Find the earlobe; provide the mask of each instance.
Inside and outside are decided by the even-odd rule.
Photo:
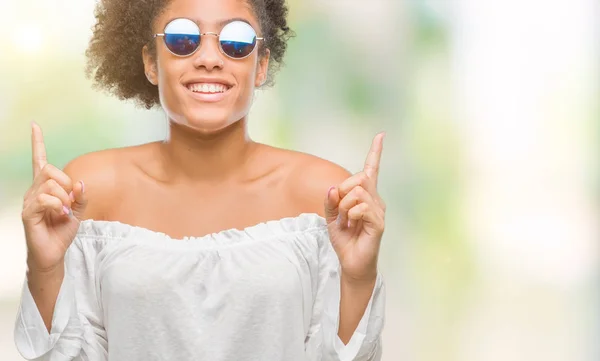
[[[154,85],[157,86],[156,73],[153,69],[152,71],[146,72],[146,76],[149,82]]]
[[[255,87],[258,87],[263,86],[266,80],[266,73],[263,69],[262,65],[259,65],[258,73],[257,74],[255,83]]]
[[[145,74],[148,81],[152,84],[156,86],[158,84],[156,70],[156,64],[154,59],[151,55],[147,45],[143,46],[142,54]]]
[[[270,50],[266,48],[265,54],[259,59],[257,76],[256,77],[255,87],[259,87],[265,84],[266,80],[267,80],[269,60],[270,56]]]
[[[258,74],[257,79],[255,85],[255,87],[259,87],[263,85],[264,85],[265,81],[266,81],[266,77],[263,72],[262,72]]]

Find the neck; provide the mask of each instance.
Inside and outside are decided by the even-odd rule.
[[[162,144],[163,166],[166,173],[172,175],[168,178],[186,181],[224,181],[241,172],[258,144],[250,139],[247,130],[247,121],[245,116],[243,119],[214,134],[205,134],[174,122],[169,121],[169,134],[167,140]]]

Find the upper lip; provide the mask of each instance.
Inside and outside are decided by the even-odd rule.
[[[187,87],[191,84],[201,83],[205,83],[222,84],[228,87],[229,88],[230,88],[234,85],[232,83],[224,79],[220,78],[199,77],[197,78],[193,78],[186,81],[182,84]]]

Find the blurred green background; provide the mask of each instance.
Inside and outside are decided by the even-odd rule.
[[[380,265],[389,286],[383,360],[447,361],[600,360],[600,299],[598,229],[600,110],[598,4],[593,0],[518,1],[334,0],[290,0],[290,21],[298,36],[290,41],[286,64],[278,74],[274,88],[259,91],[250,118],[250,134],[257,141],[308,152],[336,162],[354,172],[360,170],[373,135],[382,130],[387,132],[379,189],[389,207]],[[49,161],[60,167],[78,155],[99,149],[136,144],[162,138],[168,126],[160,110],[146,111],[94,91],[84,76],[84,54],[93,21],[93,0],[64,0],[56,2],[6,0],[0,3],[0,235],[0,360],[21,360],[13,346],[12,330],[25,268],[25,250],[20,215],[22,196],[31,183],[29,124],[34,119],[45,133]]]

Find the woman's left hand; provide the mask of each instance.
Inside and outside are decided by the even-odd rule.
[[[373,140],[363,171],[353,175],[340,184],[329,189],[325,202],[325,214],[330,240],[337,255],[342,269],[342,274],[346,279],[354,281],[373,281],[377,275],[377,263],[381,239],[384,231],[385,217],[385,204],[377,192],[377,180],[383,143],[384,133],[379,133]]]

